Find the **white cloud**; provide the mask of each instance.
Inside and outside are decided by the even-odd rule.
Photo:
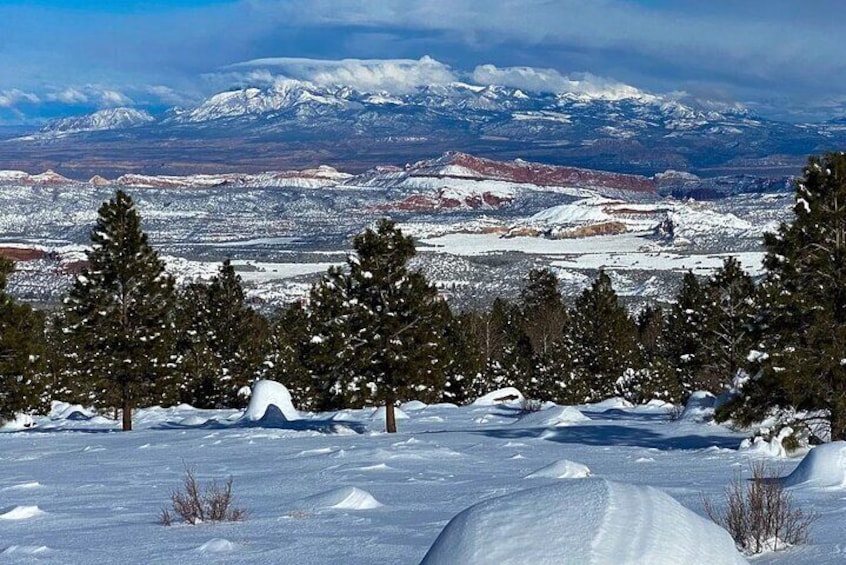
[[[133,104],[133,100],[122,93],[115,90],[106,89],[99,92],[99,101],[101,106],[110,107],[128,106]]]
[[[73,87],[69,87],[59,92],[54,92],[47,95],[47,100],[61,102],[68,104],[84,104],[88,103],[89,99],[87,95],[79,89]]]
[[[170,87],[163,85],[149,85],[143,89],[146,94],[154,97],[162,103],[169,105],[182,105],[191,100],[189,98]]]
[[[98,85],[89,84],[82,86],[73,86],[51,92],[45,96],[45,100],[52,102],[59,102],[70,105],[95,105],[99,107],[115,107],[133,105],[133,100],[121,92],[112,88],[103,87]]]
[[[240,75],[243,79],[261,83],[270,82],[279,75],[289,78],[308,81],[318,85],[347,85],[363,91],[387,91],[395,93],[405,93],[421,86],[435,84],[444,84],[455,81],[457,77],[449,66],[425,55],[420,60],[408,59],[356,59],[326,60],[299,58],[277,58],[259,59],[233,65],[227,68],[232,70],[243,69],[253,69],[249,72]]]
[[[18,89],[0,91],[0,107],[6,108],[10,108],[22,103],[37,104],[39,101],[39,97],[32,93],[22,91]]]
[[[646,93],[632,86],[621,83],[612,79],[597,76],[587,73],[582,73],[566,76],[556,70],[530,67],[497,67],[491,64],[484,64],[476,67],[472,74],[473,82],[485,85],[492,84],[506,86],[537,92],[566,92],[610,99],[616,99],[648,96]]]

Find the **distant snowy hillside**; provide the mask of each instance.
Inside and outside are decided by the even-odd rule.
[[[104,109],[89,115],[65,118],[53,121],[40,130],[42,135],[70,134],[74,133],[126,129],[154,122],[155,118],[144,110],[123,107],[121,108]]]
[[[672,94],[649,93],[622,83],[568,81],[555,91],[539,86],[537,91],[500,85],[495,69],[473,75],[472,81],[426,84],[390,91],[372,85],[313,82],[277,77],[211,95],[187,107],[172,107],[154,116],[141,109],[119,108],[102,110],[88,116],[57,119],[42,130],[0,146],[0,165],[14,154],[17,164],[34,158],[37,147],[44,167],[44,149],[32,143],[50,140],[56,163],[66,160],[69,151],[84,157],[89,142],[120,163],[137,163],[136,172],[148,172],[152,165],[165,174],[175,173],[171,157],[176,151],[185,161],[208,164],[207,171],[221,172],[237,163],[266,163],[262,168],[290,168],[319,159],[360,171],[375,165],[414,162],[428,153],[459,150],[502,161],[519,157],[538,162],[652,175],[668,169],[712,175],[778,171],[781,175],[797,173],[808,153],[837,148],[846,142],[846,129],[836,124],[791,124],[758,118],[739,105],[698,103]],[[692,178],[675,178],[660,183],[669,193],[710,191]],[[138,142],[128,158],[126,143]],[[755,190],[754,181],[748,178],[749,190]],[[757,192],[770,191],[759,183]],[[728,184],[742,184],[741,178]]]

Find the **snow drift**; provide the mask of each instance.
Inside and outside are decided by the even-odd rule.
[[[561,479],[585,478],[591,475],[591,471],[586,465],[565,459],[562,459],[531,473],[524,478],[529,479],[542,478]]]
[[[802,485],[823,488],[841,489],[846,487],[846,441],[837,441],[815,447],[808,453],[790,475],[782,479],[784,485],[790,487]]]
[[[293,405],[291,395],[285,386],[277,382],[269,380],[260,380],[253,384],[249,405],[242,418],[243,421],[254,422],[265,421],[269,419],[287,421],[299,420],[300,416]]]
[[[509,402],[518,402],[523,400],[524,398],[523,394],[517,389],[513,387],[508,387],[495,390],[480,397],[473,402],[473,406],[491,406],[498,405]]]
[[[0,514],[0,519],[5,520],[23,520],[33,518],[41,515],[45,513],[37,506],[33,505],[20,505],[22,506],[17,506],[7,511]]]
[[[588,478],[519,492],[479,503],[461,512],[449,522],[426,554],[421,565],[452,564],[531,564],[575,563],[590,565],[627,563],[631,564],[668,565],[704,563],[711,565],[746,563],[728,533],[709,521],[684,507],[669,496],[654,488],[613,482],[602,479]]]
[[[715,411],[716,397],[712,393],[705,391],[696,391],[690,397],[679,419],[684,421],[705,422],[713,420]]]
[[[316,511],[324,509],[355,510],[368,510],[378,508],[383,505],[377,500],[367,491],[354,487],[347,486],[335,489],[322,493],[311,496],[301,500],[296,506],[296,510],[303,510]]]
[[[556,406],[525,415],[519,421],[520,425],[536,427],[562,427],[577,423],[590,421],[590,418],[586,416],[576,408],[571,406]]]

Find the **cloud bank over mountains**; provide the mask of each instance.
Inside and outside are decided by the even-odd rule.
[[[40,0],[36,2],[11,2],[0,5],[0,120],[33,119],[80,109],[107,107],[122,98],[143,107],[189,105],[218,90],[246,82],[285,76],[322,84],[347,83],[368,90],[406,91],[420,85],[460,80],[557,91],[599,88],[604,92],[628,85],[653,93],[680,92],[727,105],[740,101],[764,116],[829,118],[846,115],[846,62],[842,59],[846,38],[836,14],[842,12],[841,0],[816,0],[806,4],[791,0],[714,0],[707,2],[655,0],[512,0],[500,2],[461,0],[224,0],[88,2],[80,0]]]

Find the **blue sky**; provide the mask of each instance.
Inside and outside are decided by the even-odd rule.
[[[157,108],[173,105],[188,105],[213,92],[256,79],[255,66],[241,64],[255,59],[286,58],[284,66],[275,65],[264,71],[306,78],[318,75],[365,80],[365,84],[410,87],[418,82],[491,77],[491,73],[474,73],[482,65],[494,65],[498,75],[518,83],[527,73],[515,73],[512,68],[535,67],[543,71],[532,75],[532,86],[552,75],[551,88],[565,77],[587,73],[656,93],[681,92],[693,97],[743,103],[766,116],[827,118],[843,115],[846,107],[846,36],[840,29],[846,6],[839,0],[189,0],[4,0],[0,6],[0,122],[29,121],[116,105],[136,105]],[[425,60],[424,65],[379,66],[373,59]],[[312,60],[368,59],[350,68],[330,63],[328,69]]]

